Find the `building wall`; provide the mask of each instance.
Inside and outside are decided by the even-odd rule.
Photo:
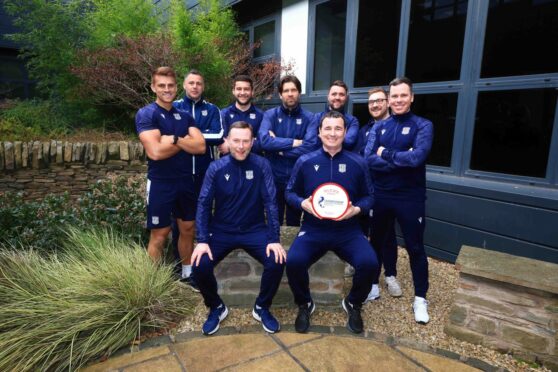
[[[296,57],[297,75],[304,83],[303,107],[315,112],[323,110],[330,81],[341,78],[349,85],[351,97],[348,108],[363,124],[369,119],[367,108],[367,90],[374,85],[386,85],[393,77],[407,75],[415,82],[413,112],[432,120],[435,127],[435,138],[427,169],[427,217],[425,241],[428,254],[454,262],[463,244],[554,262],[558,262],[558,95],[558,60],[554,52],[558,38],[558,1],[533,2],[525,0],[510,1],[458,0],[447,2],[399,0],[384,3],[361,0],[284,0],[281,18],[281,57]],[[243,0],[245,14],[255,1]],[[270,107],[280,102],[275,100],[264,102],[263,107]],[[301,25],[307,25],[307,31],[300,31]]]

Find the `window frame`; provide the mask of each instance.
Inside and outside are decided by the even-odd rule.
[[[281,59],[281,16],[280,12],[278,12],[258,19],[243,25],[241,29],[242,32],[248,32],[249,40],[249,45],[252,46],[254,42],[254,29],[259,26],[274,21],[275,23],[275,31],[274,40],[275,44],[274,53],[251,59],[255,63],[260,63],[268,61],[274,59],[280,61]]]

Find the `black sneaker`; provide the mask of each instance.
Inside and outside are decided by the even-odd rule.
[[[198,293],[200,292],[199,288],[192,275],[189,276],[185,278],[184,277],[180,278],[180,282],[181,282],[189,286],[191,290]]]
[[[354,305],[349,302],[345,299],[342,300],[342,306],[344,310],[348,315],[347,328],[352,332],[357,334],[363,332],[363,323],[361,315],[361,306]]]
[[[299,310],[295,322],[295,330],[300,333],[306,333],[310,326],[310,318],[315,309],[315,305],[312,300],[310,303],[299,306]]]

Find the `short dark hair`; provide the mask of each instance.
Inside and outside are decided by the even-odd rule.
[[[402,76],[404,77],[398,77],[392,80],[389,84],[389,88],[393,87],[391,86],[396,86],[401,84],[405,84],[409,86],[411,94],[413,92],[412,87],[412,82],[409,78]]]
[[[162,66],[157,68],[152,72],[151,81],[151,83],[154,84],[156,75],[157,76],[165,76],[174,78],[174,79],[176,83],[176,74],[174,70],[170,67],[166,66]]]
[[[346,120],[345,116],[341,113],[337,111],[333,110],[332,110],[325,113],[320,120],[319,127],[319,129],[321,129],[323,123],[326,118],[330,118],[335,119],[341,118],[343,121],[344,128],[348,127],[347,126]]]
[[[205,81],[205,80],[202,74],[199,70],[195,69],[190,69],[185,75],[185,80],[190,74],[194,75],[198,75],[199,76]]]
[[[368,90],[368,96],[369,96],[375,93],[380,92],[384,93],[385,96],[388,97],[388,93],[384,88],[380,87],[374,87]]]
[[[230,125],[227,136],[230,135],[231,130],[236,128],[237,129],[249,129],[251,133],[252,139],[254,136],[254,131],[252,125],[244,121],[236,121]]]
[[[250,84],[251,89],[253,89],[253,81],[251,77],[247,75],[239,75],[235,77],[233,81],[233,89],[235,86],[237,81],[238,82],[246,82]]]
[[[330,90],[332,86],[338,86],[344,88],[347,94],[349,90],[347,85],[344,81],[340,80],[335,80],[335,82],[334,80],[330,86]]]
[[[283,90],[283,87],[285,83],[294,83],[299,93],[301,93],[301,83],[299,79],[294,75],[284,75],[280,80],[278,87],[278,92],[281,94]]]

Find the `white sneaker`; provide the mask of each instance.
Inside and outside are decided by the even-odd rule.
[[[373,284],[370,292],[367,298],[364,302],[365,303],[379,299],[380,295],[379,285],[377,284]]]
[[[427,309],[428,307],[428,301],[424,298],[415,296],[414,304],[413,305],[413,309],[416,322],[421,324],[425,324],[429,322],[429,317]]]
[[[393,297],[398,297],[402,296],[402,290],[400,284],[395,276],[387,276],[386,278],[385,276],[385,281],[389,295]]]

